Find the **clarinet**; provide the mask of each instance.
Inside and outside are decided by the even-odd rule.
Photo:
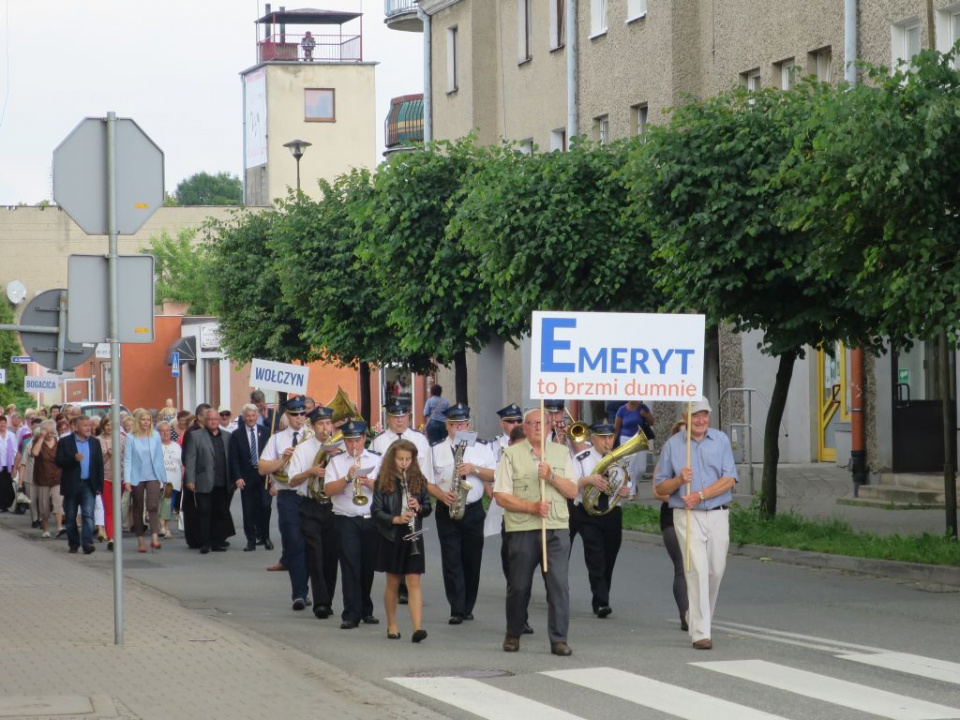
[[[404,537],[405,540],[409,540],[411,544],[410,556],[420,554],[417,544],[416,519],[416,514],[408,522],[409,534]],[[401,479],[402,495],[402,504],[405,509],[409,509],[410,497],[408,485],[406,477],[406,470],[403,470]]]

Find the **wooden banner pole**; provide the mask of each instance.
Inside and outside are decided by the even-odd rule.
[[[691,463],[692,403],[688,401],[687,414],[686,463],[686,467],[691,467]],[[691,520],[691,511],[688,506],[686,510],[685,567],[686,572],[690,572],[690,542]],[[691,482],[686,482],[686,495],[689,495],[691,491]]]
[[[540,462],[547,462],[545,451],[547,426],[545,408],[545,402],[541,399],[540,407],[541,415]],[[548,572],[547,544],[546,529],[546,517],[540,516],[541,526],[542,566],[544,574]],[[541,476],[540,481],[540,494],[541,502],[546,501],[545,485],[545,481]]]

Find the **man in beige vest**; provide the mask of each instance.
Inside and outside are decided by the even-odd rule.
[[[503,646],[505,652],[519,651],[519,640],[526,622],[534,571],[542,562],[541,543],[541,518],[546,518],[548,572],[544,574],[548,601],[548,631],[552,654],[563,656],[572,654],[566,638],[569,622],[568,562],[570,550],[568,501],[578,494],[573,461],[566,447],[550,442],[546,443],[545,458],[540,458],[541,436],[551,428],[542,426],[540,409],[529,409],[524,414],[525,440],[505,449],[496,470],[494,492],[497,501],[503,509],[509,562],[506,605],[507,631]],[[545,496],[540,496],[540,479],[545,482]]]

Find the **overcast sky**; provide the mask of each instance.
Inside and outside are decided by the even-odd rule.
[[[239,72],[255,64],[255,19],[264,14],[264,0],[0,0],[0,205],[52,199],[51,163],[53,150],[85,116],[103,117],[111,109],[121,117],[132,117],[165,153],[165,188],[171,192],[182,179],[198,171],[242,173],[242,90]],[[376,69],[377,127],[381,128],[392,97],[422,91],[422,34],[388,30],[383,23],[383,0],[285,0],[286,9],[311,8],[364,11],[364,59],[381,63]],[[384,139],[378,128],[378,143],[382,151]]]

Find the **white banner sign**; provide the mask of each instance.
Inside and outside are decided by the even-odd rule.
[[[595,400],[695,401],[703,395],[705,317],[701,315],[684,315],[542,311],[533,313],[530,396],[535,399],[548,398]]]
[[[6,370],[1,368],[0,369],[0,384],[6,384]]]
[[[258,359],[254,359],[251,366],[250,387],[297,394],[306,394],[309,375],[309,368],[301,365],[288,364]]]
[[[60,377],[52,375],[32,376],[27,375],[24,380],[24,392],[33,393],[40,393],[57,392],[59,389]]]

